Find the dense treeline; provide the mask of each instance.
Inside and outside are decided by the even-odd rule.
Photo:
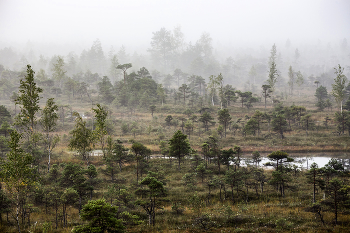
[[[330,88],[333,81],[333,67],[337,64],[348,64],[348,58],[347,54],[349,47],[346,38],[335,44],[324,44],[319,41],[317,46],[311,44],[307,45],[293,44],[289,39],[283,44],[274,45],[271,52],[269,47],[262,46],[258,49],[223,48],[218,45],[214,46],[213,41],[209,33],[203,33],[196,42],[187,41],[179,26],[171,30],[163,28],[153,33],[150,46],[144,55],[137,51],[130,55],[124,45],[117,49],[112,46],[107,52],[102,45],[100,40],[96,39],[89,48],[79,51],[62,52],[62,54],[45,54],[43,49],[33,48],[29,44],[25,49],[21,50],[10,47],[0,48],[0,77],[10,81],[18,76],[15,72],[21,72],[26,65],[30,63],[37,73],[38,81],[42,82],[50,88],[54,87],[53,92],[75,95],[73,89],[78,90],[80,85],[68,82],[73,80],[80,83],[86,83],[94,90],[97,86],[90,86],[93,82],[108,76],[112,84],[124,77],[125,68],[129,69],[128,73],[141,71],[142,67],[147,67],[153,79],[167,88],[172,87],[180,87],[182,83],[188,84],[188,80],[192,75],[201,76],[208,82],[208,76],[222,74],[224,83],[241,87],[246,91],[257,93],[266,80],[266,74],[270,71],[274,71],[273,75],[278,75],[277,90],[278,95],[293,95],[293,90],[313,86],[316,80],[320,85]],[[0,85],[7,95],[11,95],[12,91],[9,87],[16,88],[16,85],[10,85],[6,81]],[[59,82],[59,85],[54,85],[48,79]],[[132,67],[125,66],[132,63]],[[274,69],[270,69],[274,63]],[[290,90],[286,89],[289,84]],[[115,67],[120,67],[119,71]]]

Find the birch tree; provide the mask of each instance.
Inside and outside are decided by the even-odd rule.
[[[51,135],[50,133],[54,131],[56,128],[58,117],[57,110],[58,112],[58,105],[56,105],[53,98],[49,98],[46,103],[46,105],[42,112],[42,117],[40,120],[40,122],[46,135],[45,140],[46,145],[48,152],[48,173],[50,169],[51,156],[51,152],[59,140],[59,138],[56,134],[56,136]]]
[[[269,69],[268,78],[267,82],[269,86],[270,85],[272,92],[275,90],[275,85],[277,81],[278,76],[279,76],[278,74],[276,62],[276,55],[277,53],[276,46],[275,44],[272,46],[271,53],[269,60]]]
[[[106,147],[105,149],[106,141],[106,136],[108,135],[107,128],[107,124],[106,119],[107,121],[108,112],[107,108],[102,106],[99,104],[97,104],[97,108],[94,108],[92,109],[95,114],[95,118],[96,122],[95,124],[95,128],[93,132],[94,136],[99,143],[104,157],[106,157]]]
[[[215,105],[214,102],[214,96],[215,96],[217,92],[216,88],[217,90],[218,83],[216,77],[213,75],[212,74],[209,78],[209,82],[207,88],[209,91],[211,97],[211,101],[213,106]]]
[[[336,83],[332,84],[332,95],[335,97],[336,101],[340,106],[340,111],[342,114],[342,103],[346,96],[345,90],[346,86],[347,79],[345,75],[343,74],[344,68],[342,68],[338,63],[338,67],[333,69],[335,69],[336,79],[335,77],[334,82]]]

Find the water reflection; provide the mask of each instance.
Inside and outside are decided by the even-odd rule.
[[[294,164],[301,168],[305,169],[309,168],[311,164],[315,162],[320,168],[325,166],[329,161],[330,159],[334,158],[341,162],[346,170],[350,170],[350,153],[338,152],[324,152],[320,153],[289,153],[290,157],[294,158],[294,162],[290,164]],[[266,163],[271,161],[267,158],[267,154],[261,153],[262,161],[260,162],[260,166],[262,166]],[[246,159],[244,159],[244,166],[248,163],[252,163],[251,158],[251,154],[247,154],[242,156]]]

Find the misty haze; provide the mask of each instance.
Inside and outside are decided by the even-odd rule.
[[[349,205],[350,201],[349,171],[350,165],[350,0],[275,1],[203,0],[96,1],[92,0],[0,0],[0,232],[308,232],[347,232],[350,227]]]

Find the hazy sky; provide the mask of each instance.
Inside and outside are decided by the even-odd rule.
[[[214,1],[200,0],[106,0],[0,0],[0,49],[5,46],[23,44],[29,41],[44,43],[45,42],[53,42],[63,44],[74,44],[89,47],[95,39],[99,38],[104,46],[109,47],[110,45],[119,46],[123,44],[127,46],[149,46],[152,33],[163,27],[170,29],[180,25],[185,35],[185,40],[195,42],[204,31],[210,33],[215,43],[235,45],[245,42],[252,44],[263,42],[286,41],[287,37],[293,42],[305,39],[314,40],[320,39],[324,41],[331,40],[339,41],[344,38],[350,38],[350,0],[259,0],[218,0]]]

